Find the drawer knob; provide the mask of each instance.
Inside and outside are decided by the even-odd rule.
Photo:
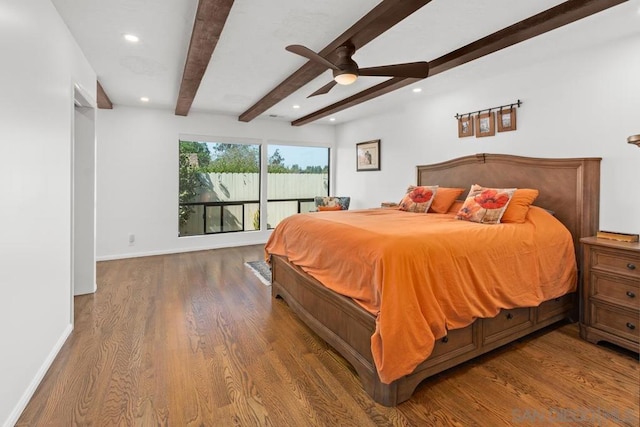
[[[625,325],[631,330],[634,330],[635,329],[635,325],[629,322]]]
[[[507,313],[506,316],[507,319],[512,319],[513,317],[514,316],[510,313]]]
[[[447,343],[449,340],[447,336],[446,336],[442,338],[441,341],[443,343]]]
[[[634,292],[630,291],[627,291],[626,294],[629,298],[635,298],[635,296],[636,296]]]
[[[636,268],[635,264],[631,263],[628,263],[627,266],[628,269],[631,270],[635,270]]]

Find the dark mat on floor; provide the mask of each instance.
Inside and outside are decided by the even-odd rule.
[[[261,261],[249,261],[244,264],[253,271],[253,272],[265,285],[270,286],[271,284],[271,271],[269,265],[265,261],[259,260]]]

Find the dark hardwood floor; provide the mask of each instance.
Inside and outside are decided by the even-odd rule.
[[[18,422],[18,426],[70,426],[75,425],[166,426],[368,426],[405,425],[409,426],[610,425],[639,426],[639,372],[638,355],[618,349],[590,344],[579,338],[577,324],[565,324],[542,332],[422,382],[412,399],[392,409],[377,405],[363,391],[356,375],[346,362],[298,320],[283,301],[271,299],[269,287],[262,284],[243,263],[262,258],[262,246],[234,248],[104,262],[98,263],[98,293],[76,298],[75,328]]]

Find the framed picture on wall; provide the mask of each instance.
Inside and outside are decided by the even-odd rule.
[[[462,117],[458,118],[458,134],[459,138],[473,136],[474,134],[473,118],[469,115],[465,116],[467,117]]]
[[[512,131],[516,130],[516,109],[513,107],[506,109],[500,109],[497,113],[497,122],[498,132]]]
[[[478,114],[475,118],[475,136],[478,137],[495,136],[495,113],[490,111],[486,113],[482,113]]]
[[[380,171],[380,140],[373,140],[356,144],[357,171]]]

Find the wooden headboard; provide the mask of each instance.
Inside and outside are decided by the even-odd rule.
[[[488,187],[511,188],[533,188],[539,190],[539,196],[533,204],[554,211],[555,215],[569,230],[573,236],[577,254],[581,255],[579,238],[595,235],[598,229],[599,217],[600,183],[600,158],[566,158],[562,159],[544,158],[532,158],[509,155],[483,153],[459,158],[440,163],[417,167],[417,185],[438,185],[442,187],[457,187],[467,189],[461,197],[465,197],[472,183]]]

